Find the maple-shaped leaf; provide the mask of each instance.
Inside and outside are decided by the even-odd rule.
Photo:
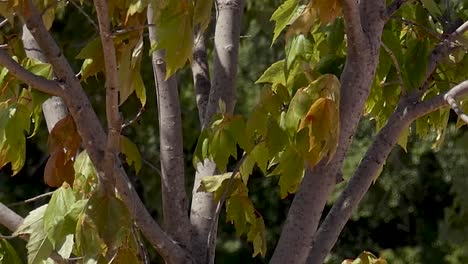
[[[121,152],[125,155],[126,161],[128,165],[133,165],[137,174],[140,170],[142,166],[142,158],[137,146],[128,138],[124,136],[120,136],[120,142]]]
[[[81,75],[81,79],[85,81],[88,77],[96,75],[104,70],[104,58],[102,55],[102,45],[100,37],[96,37],[96,38],[87,43],[75,57],[77,59],[84,59],[81,69],[80,73]]]
[[[51,154],[46,165],[44,173],[44,179],[47,184],[52,187],[60,187],[64,181],[73,186],[73,181],[75,173],[73,163],[76,154],[81,144],[81,138],[78,133],[72,117],[68,114],[66,117],[57,122],[49,135],[48,143]]]
[[[193,19],[194,19],[193,24],[195,26],[200,25],[200,29],[202,32],[205,31],[209,24],[211,17],[211,13],[213,4],[213,0],[196,0],[195,3]]]
[[[272,15],[270,20],[275,22],[274,36],[272,42],[273,44],[282,31],[296,19],[302,12],[305,6],[306,5],[298,5],[298,0],[286,0]]]
[[[30,129],[30,118],[31,112],[23,104],[12,103],[11,101],[8,101],[0,103],[0,168],[11,162],[11,167],[14,175],[16,175],[23,166],[25,161],[26,151],[26,142],[25,133],[28,133]]]
[[[313,3],[315,3],[315,1],[311,1],[303,10],[301,14],[289,27],[286,34],[287,38],[292,35],[303,34],[308,34],[310,31],[317,18],[317,10],[313,8],[312,2]]]
[[[187,60],[192,60],[193,36],[193,7],[191,1],[187,0],[182,0],[180,1],[169,1],[164,9],[160,13],[159,19],[155,20],[157,31],[158,43],[152,43],[152,50],[157,49],[161,49],[165,50],[166,68],[166,79],[173,75],[177,70],[182,68],[186,64]]]

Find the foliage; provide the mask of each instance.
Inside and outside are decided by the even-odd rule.
[[[340,124],[340,76],[347,56],[344,24],[340,1],[308,1],[285,0],[270,17],[274,25],[271,45],[275,48],[284,43],[284,56],[267,68],[255,83],[264,86],[257,102],[248,115],[232,114],[221,111],[199,136],[193,154],[193,164],[210,159],[214,161],[220,174],[204,178],[198,190],[213,193],[216,203],[225,198],[225,221],[232,223],[238,236],[244,235],[253,246],[253,256],[267,256],[268,230],[264,212],[256,208],[258,194],[252,192],[252,180],[261,175],[261,182],[277,178],[280,199],[292,197],[301,183],[304,173],[304,164],[312,167],[332,160],[338,147]],[[48,146],[50,155],[45,166],[44,181],[51,187],[57,187],[48,204],[31,211],[15,235],[28,235],[28,264],[49,261],[54,252],[64,259],[80,255],[87,264],[110,259],[117,263],[139,262],[139,236],[135,232],[128,209],[119,197],[106,197],[97,191],[97,173],[86,151],[80,153],[81,139],[72,117],[68,116],[57,124],[49,135]],[[193,38],[196,29],[209,30],[213,1],[147,1],[113,1],[109,10],[112,20],[120,86],[119,105],[123,108],[146,107],[153,95],[147,94],[147,76],[143,73],[147,54],[157,50],[165,50],[167,68],[166,79],[178,72],[192,60]],[[365,110],[366,117],[375,121],[376,132],[383,128],[403,97],[425,85],[426,70],[431,52],[436,47],[452,18],[467,20],[466,3],[456,2],[450,7],[444,6],[442,1],[423,0],[404,5],[384,28],[379,62]],[[18,174],[25,164],[27,139],[36,135],[40,127],[41,105],[47,96],[15,79],[6,68],[2,67],[0,73],[0,168],[10,164],[13,175]],[[437,68],[429,84],[422,91],[422,101],[428,100],[449,90],[453,84],[466,79],[466,37],[462,36],[456,42],[457,46]],[[413,134],[423,139],[433,137],[433,149],[439,149],[442,145],[450,116],[449,108],[442,108],[420,118],[401,135],[398,142],[405,151],[412,151],[408,146]],[[72,55],[79,61],[80,82],[92,87],[94,82],[102,81],[105,66],[100,37],[94,37]],[[18,36],[7,38],[2,36],[2,41],[9,44],[9,53],[28,71],[48,79],[53,79],[50,65],[27,58],[23,52]],[[455,197],[453,208],[447,210],[446,221],[440,226],[448,237],[455,237],[459,226],[464,225],[466,216],[458,212],[467,205],[462,196],[463,190],[454,186],[452,191]],[[127,164],[141,175],[143,159],[137,146],[129,137],[121,135],[120,150]],[[48,29],[54,26],[54,21],[67,6],[61,4],[52,7],[45,1],[36,1],[43,13],[43,19]],[[145,44],[143,28],[147,27],[146,8],[150,2],[155,10],[151,23],[158,32],[158,42],[150,48]],[[7,1],[0,5],[0,14],[14,22],[12,11],[23,9],[20,1]],[[4,258],[15,263],[18,258],[8,242],[0,239],[0,260]],[[346,260],[342,263],[386,263],[365,251],[355,260]],[[83,8],[90,8],[85,0],[80,3]],[[143,145],[153,140],[149,138],[139,142]],[[142,152],[150,146],[141,146]]]

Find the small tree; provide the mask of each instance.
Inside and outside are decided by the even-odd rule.
[[[77,261],[87,263],[135,263],[143,261],[144,248],[139,237],[140,232],[167,263],[214,263],[218,216],[225,205],[227,221],[233,222],[238,234],[246,234],[247,240],[253,243],[254,255],[265,255],[266,249],[264,220],[249,198],[247,184],[255,165],[265,176],[278,174],[281,198],[296,193],[270,263],[323,263],[348,219],[380,172],[392,148],[397,144],[404,148],[410,132],[424,137],[436,131],[438,143],[442,140],[451,108],[466,122],[462,98],[468,91],[465,67],[467,61],[465,32],[468,27],[465,3],[430,0],[413,1],[353,0],[284,1],[271,18],[275,23],[273,42],[285,42],[285,58],[271,65],[256,82],[267,86],[248,118],[234,114],[236,78],[241,20],[245,3],[241,0],[119,1],[80,1],[97,19],[98,36],[87,44],[76,57],[82,64],[79,74],[73,71],[70,58],[66,58],[49,31],[56,15],[69,6],[68,2],[40,0],[9,0],[0,3],[0,13],[12,37],[2,39],[0,82],[0,167],[10,164],[14,176],[24,166],[26,137],[36,134],[42,111],[48,124],[50,156],[45,167],[44,178],[48,186],[57,187],[48,204],[33,210],[24,220],[0,202],[0,223],[28,241],[28,263]],[[145,86],[141,74],[142,58],[146,53],[144,42],[146,28],[149,32],[151,60],[156,84],[160,141],[161,182],[163,227],[152,218],[129,181],[121,162],[131,164],[137,172],[142,163],[137,148],[121,131],[138,119],[125,122],[119,109],[133,93],[144,108],[146,102]],[[176,72],[191,62],[201,132],[195,152],[194,164],[196,171],[191,199],[186,197],[181,114]],[[336,183],[343,180],[340,170],[361,118],[375,118],[377,134],[360,164],[331,210],[319,226],[325,204]],[[105,79],[106,131],[93,109],[83,86],[89,76]],[[216,8],[211,78],[204,33],[211,21],[214,4]],[[0,252],[13,263],[18,258],[6,241],[1,241]],[[370,253],[362,253],[360,258],[376,261]],[[233,166],[228,166],[230,157],[237,159]]]

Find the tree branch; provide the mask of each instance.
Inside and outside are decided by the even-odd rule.
[[[2,203],[0,203],[0,224],[1,224],[6,227],[12,232],[16,231],[16,229],[20,226],[23,221],[23,218],[7,207]]]
[[[227,113],[233,113],[234,107],[236,102],[235,87],[235,81],[237,73],[238,61],[238,53],[240,38],[240,28],[245,2],[244,0],[216,0],[216,4],[218,13],[215,30],[214,49],[214,61],[213,78],[204,116],[202,123],[203,128],[207,126],[211,121],[212,117],[219,111],[219,101],[225,102]],[[195,176],[192,199],[191,214],[191,221],[194,233],[193,238],[193,255],[196,262],[201,263],[214,263],[214,256],[216,235],[210,237],[208,253],[206,247],[208,238],[210,233],[217,234],[217,227],[218,215],[216,215],[216,206],[214,202],[212,193],[197,192],[202,178],[216,174],[216,164],[211,160],[205,160],[204,163],[197,164],[197,172]]]
[[[205,34],[197,28],[195,35],[194,41],[193,56],[193,61],[191,66],[196,96],[196,100],[199,114],[199,119],[201,124],[205,124],[205,119],[206,107],[209,97],[211,82],[209,72],[208,56],[206,51],[205,38]]]
[[[58,95],[63,93],[62,88],[56,81],[48,80],[42,77],[35,75],[27,70],[25,69],[14,60],[10,56],[6,51],[0,49],[0,64],[9,70],[9,73],[25,83],[38,90],[52,95]]]
[[[344,69],[340,78],[341,85],[340,94],[340,129],[339,142],[336,153],[329,163],[321,162],[311,169],[307,169],[300,187],[289,210],[287,220],[284,226],[278,243],[270,263],[278,264],[285,263],[305,263],[309,248],[314,238],[326,201],[336,182],[336,176],[341,170],[344,158],[351,143],[361,117],[363,113],[363,109],[368,96],[378,63],[382,31],[384,24],[381,15],[385,8],[385,1],[381,0],[377,1],[361,0],[359,4],[357,0],[344,0],[342,5],[347,39],[347,57]],[[362,50],[366,50],[365,54]]]
[[[166,74],[165,53],[161,50],[157,50],[152,53],[152,63],[156,89],[158,113],[160,144],[161,184],[163,212],[165,230],[179,243],[190,252],[191,245],[191,228],[188,211],[188,201],[185,189],[185,181],[182,126],[180,103],[176,77],[174,75],[165,80]],[[152,45],[157,43],[157,33],[155,27],[149,27],[149,38]],[[153,21],[153,6],[150,4],[147,11],[148,21]]]
[[[104,182],[100,182],[100,190],[106,193],[113,193],[114,178],[112,174],[113,170],[117,163],[118,155],[120,152],[120,142],[121,120],[119,110],[119,83],[117,69],[117,62],[115,49],[112,35],[107,2],[104,0],[94,0],[94,4],[96,9],[103,52],[105,69],[106,89],[106,114],[108,129],[107,140],[105,152],[105,166],[103,178]]]
[[[57,77],[65,89],[60,94],[65,101],[73,117],[84,145],[99,175],[101,175],[105,167],[103,163],[106,143],[106,136],[97,116],[92,107],[87,96],[82,88],[71,67],[50,34],[44,26],[40,14],[31,1],[26,1],[24,8],[20,14],[25,21],[28,28],[36,40],[48,61],[52,66]],[[190,263],[190,256],[177,243],[170,238],[152,218],[139,198],[137,193],[129,182],[127,175],[120,165],[119,159],[118,163],[113,167],[116,187],[121,198],[130,212],[133,219],[141,230],[143,234],[156,249],[161,256],[169,263]]]

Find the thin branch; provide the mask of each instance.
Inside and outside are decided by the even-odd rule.
[[[118,67],[114,43],[112,37],[111,27],[107,3],[105,0],[94,0],[98,21],[101,40],[102,44],[105,67],[106,87],[106,115],[108,128],[107,141],[105,153],[105,178],[106,182],[100,183],[101,190],[102,190],[108,193],[113,191],[112,189],[114,184],[113,169],[117,162],[117,156],[120,151],[120,143],[121,121],[119,110],[119,82],[117,69]]]
[[[0,28],[7,24],[8,23],[8,19],[6,18],[0,22]]]
[[[398,78],[399,78],[399,83],[401,86],[403,91],[403,95],[407,93],[408,91],[407,87],[405,87],[404,81],[402,76],[402,72],[399,64],[397,59],[391,49],[389,48],[382,42],[382,46],[388,54],[390,57],[396,69]]]
[[[96,30],[97,31],[99,31],[99,27],[98,26],[95,22],[83,9],[83,8],[76,3],[75,0],[67,0],[81,13]]]
[[[465,33],[468,29],[468,21],[466,21],[453,32],[449,38],[451,40],[455,39]]]
[[[21,15],[48,61],[52,66],[57,77],[66,88],[66,92],[63,92],[63,97],[77,126],[79,133],[83,140],[83,143],[97,171],[103,172],[105,168],[103,153],[105,153],[106,139],[106,135],[95,112],[94,112],[90,102],[79,81],[76,77],[69,63],[50,34],[44,26],[42,19],[38,11],[31,1],[24,1],[25,6]],[[131,213],[133,219],[141,230],[143,234],[151,244],[166,261],[170,263],[190,263],[190,258],[189,254],[170,238],[154,220],[140,199],[136,191],[130,183],[126,174],[122,167],[116,165],[113,170],[116,181],[116,187],[122,200]],[[102,176],[99,172],[100,181]],[[119,165],[121,160],[117,160]]]
[[[439,40],[442,40],[442,35],[431,29],[416,22],[408,19],[398,17],[393,19],[403,22],[404,24],[414,26],[419,28],[425,31],[431,35]]]
[[[177,242],[190,251],[192,245],[191,228],[188,211],[188,200],[185,188],[185,177],[182,126],[181,110],[181,106],[176,77],[177,76],[173,75],[166,79],[166,58],[165,53],[161,50],[157,50],[151,53],[152,59],[152,65],[156,91],[160,145],[161,187],[163,215],[165,229]],[[158,43],[158,35],[155,27],[149,27],[149,38],[151,45]],[[155,8],[150,4],[147,11],[147,20],[152,21],[154,17],[153,8]]]
[[[466,123],[468,123],[468,115],[465,114],[463,110],[458,104],[456,100],[450,94],[446,94],[444,97],[444,98],[450,106],[453,109],[460,119]]]
[[[31,87],[43,92],[53,95],[59,95],[63,93],[63,90],[61,86],[58,82],[46,79],[42,77],[35,75],[21,66],[14,60],[10,56],[6,51],[0,49],[0,64],[7,68],[11,74]]]
[[[150,27],[154,27],[155,25],[156,24],[149,23],[148,24],[135,26],[127,27],[123,29],[114,30],[113,35],[114,37],[120,35],[128,33],[135,31],[140,31]]]
[[[23,205],[29,203],[34,202],[41,199],[51,196],[54,192],[55,191],[50,191],[52,192],[49,192],[27,199],[23,201],[16,202],[6,205],[9,207],[14,207],[19,205]]]
[[[134,123],[138,123],[140,121],[141,117],[145,110],[145,109],[142,105],[139,110],[136,116],[132,119],[125,123],[121,125],[121,130],[122,130],[134,124]]]
[[[153,170],[157,172],[160,176],[161,175],[161,171],[160,168],[159,168],[155,165],[151,163],[151,162],[146,159],[142,158],[143,163],[145,164]]]
[[[237,163],[235,167],[232,172],[225,189],[224,190],[220,199],[217,204],[215,212],[215,216],[219,216],[221,212],[221,210],[226,200],[227,196],[227,194],[230,190],[232,186],[234,178],[239,172],[240,168],[244,161],[246,157],[245,153],[244,153],[240,160]],[[209,263],[210,252],[212,245],[211,246],[212,240],[212,236],[215,235],[214,232],[217,229],[213,226],[218,223],[212,220],[211,225],[212,225],[208,234],[208,237],[206,246],[206,250],[208,251],[206,255],[207,258],[205,263]]]
[[[23,218],[17,214],[9,208],[2,203],[0,203],[0,224],[1,224],[6,227],[12,232],[16,231],[16,230],[21,224],[23,222]]]

